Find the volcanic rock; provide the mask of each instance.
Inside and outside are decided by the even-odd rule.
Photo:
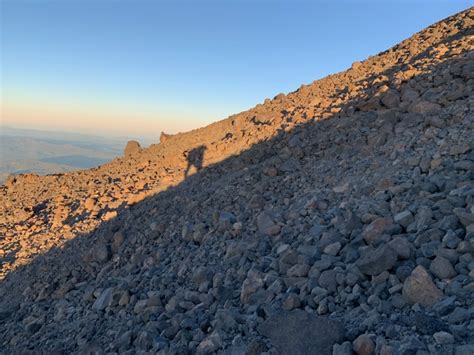
[[[126,155],[96,168],[43,176],[23,173],[10,178],[0,189],[0,353],[146,353],[169,354],[206,353],[286,353],[351,354],[355,351],[385,354],[473,354],[472,306],[474,302],[473,134],[474,130],[473,102],[474,58],[471,42],[474,12],[471,8],[435,24],[383,52],[338,73],[316,81],[210,125],[188,132],[161,136],[160,143],[141,149],[135,143]]]
[[[384,271],[389,270],[396,264],[397,260],[397,254],[394,249],[387,245],[382,245],[376,249],[367,249],[362,256],[357,262],[357,265],[360,271],[368,275],[378,275]]]
[[[442,297],[442,292],[436,287],[426,269],[422,266],[418,266],[413,271],[409,277],[405,281],[403,287],[403,296],[406,302],[413,304],[418,303],[425,306],[430,306],[439,301]]]
[[[323,355],[326,354],[332,354],[332,349],[333,345],[341,341],[344,337],[344,327],[339,323],[324,317],[313,315],[300,310],[296,310],[289,312],[281,312],[267,319],[259,328],[260,333],[267,337],[280,354],[304,354],[315,353]]]

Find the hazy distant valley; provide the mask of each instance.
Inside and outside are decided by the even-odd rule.
[[[10,174],[31,173],[45,174],[58,173],[97,166],[109,161],[122,154],[127,138],[107,138],[96,136],[63,132],[55,132],[3,127],[0,131],[0,183],[3,183]]]

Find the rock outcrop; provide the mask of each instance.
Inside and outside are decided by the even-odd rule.
[[[134,140],[130,140],[132,141],[128,141],[126,146],[124,150],[124,156],[127,157],[131,156],[139,152],[141,148],[140,143]]]

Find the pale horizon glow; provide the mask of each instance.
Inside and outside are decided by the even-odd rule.
[[[154,137],[158,138],[163,128],[167,126],[166,133],[174,133],[187,131],[207,125],[206,121],[189,121],[184,118],[161,116],[156,113],[136,112],[117,112],[93,109],[73,109],[69,107],[56,105],[50,106],[19,102],[13,103],[9,101],[2,109],[2,117],[14,117],[14,119],[2,119],[2,125],[15,128],[48,130],[49,131],[59,131],[95,134],[107,136],[130,136],[150,138]],[[30,119],[34,111],[34,120]]]
[[[49,101],[43,98],[38,100],[33,97],[22,97],[18,98],[3,95],[1,109],[1,125],[24,129],[38,129],[52,131],[59,131],[95,134],[107,136],[120,136],[151,138],[158,138],[162,131],[173,134],[187,131],[205,126],[217,120],[213,116],[213,112],[203,117],[193,117],[191,113],[181,112],[157,112],[153,107],[133,106],[129,103],[101,103],[69,102],[63,99],[59,102]]]
[[[418,0],[340,0],[336,1],[230,0],[225,2],[214,0],[191,1],[68,0],[2,0],[0,4],[0,126],[134,137],[159,137],[160,132],[174,133],[192,130],[246,110],[278,94],[296,90],[299,86],[349,68],[352,62],[361,60],[385,50],[435,22],[470,7],[470,1]]]

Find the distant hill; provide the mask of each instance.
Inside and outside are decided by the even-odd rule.
[[[2,127],[0,133],[0,184],[11,174],[31,173],[44,174],[58,173],[80,169],[91,168],[105,163],[122,154],[127,138],[109,138],[97,136],[64,132],[55,132],[27,129],[20,129],[8,127]]]

